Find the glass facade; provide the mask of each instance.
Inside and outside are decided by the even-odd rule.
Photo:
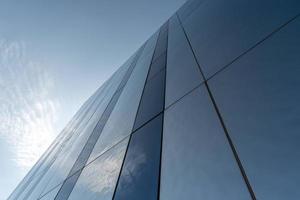
[[[256,0],[189,0],[165,23],[88,99],[8,198],[10,200],[103,200],[180,200],[184,199],[227,200],[265,200],[300,199],[300,133],[300,0],[275,0],[271,2]]]

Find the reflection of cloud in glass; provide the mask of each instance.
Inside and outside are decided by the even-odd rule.
[[[59,107],[59,103],[56,99],[52,98],[50,92],[54,87],[52,80],[48,73],[41,67],[39,63],[29,60],[26,54],[26,45],[22,42],[12,42],[2,39],[0,39],[0,99],[0,136],[11,145],[10,147],[15,155],[14,160],[21,168],[29,168],[37,160],[53,138],[55,132],[53,127],[54,123],[57,118],[57,114]]]
[[[125,152],[128,142],[128,138],[127,138],[116,146],[112,148],[112,149],[105,153],[86,167],[82,173],[69,198],[69,199],[73,200],[88,199],[111,199],[113,194],[114,189],[119,173],[124,156]]]
[[[141,170],[139,170],[143,167],[147,160],[147,156],[144,152],[144,151],[140,146],[136,145],[134,146],[135,150],[131,152],[131,154],[130,158],[132,158],[132,159],[127,161],[126,169],[124,169],[122,176],[123,180],[122,183],[122,187],[126,187],[126,185],[130,186],[131,184],[135,182],[135,177],[139,177],[141,174]]]

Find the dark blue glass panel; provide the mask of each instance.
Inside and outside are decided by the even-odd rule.
[[[199,7],[204,0],[188,0],[177,12],[181,20],[183,21],[194,11]]]
[[[207,0],[202,3],[183,23],[192,45],[198,60],[207,79],[209,77],[236,58],[276,29],[300,12],[300,0],[275,0],[271,1],[251,0]]]
[[[168,46],[167,64],[166,87],[166,107],[170,105],[177,100],[189,92],[197,86],[199,86],[203,79],[196,61],[185,35],[176,15],[170,19],[169,25]]]
[[[153,63],[152,61],[151,67],[147,80],[149,80],[154,76],[160,71],[166,67],[166,53],[163,54],[157,58]]]
[[[160,31],[156,47],[153,58],[153,62],[154,61],[161,55],[166,52],[167,46],[168,29],[168,22],[167,22],[161,27]]]
[[[134,130],[135,130],[148,121],[153,117],[158,114],[163,110],[164,102],[164,96],[165,74],[165,70],[163,70],[156,75],[150,80],[146,83],[141,101],[134,126]]]
[[[236,162],[211,101],[204,85],[198,88],[167,109],[165,112],[163,138],[161,172],[160,195],[160,200],[250,200],[251,198],[249,194]]]
[[[230,135],[232,138],[251,184],[258,199],[300,199],[300,192],[299,188],[300,182],[300,147],[299,143],[300,139],[300,61],[299,57],[300,47],[300,19],[297,20],[282,29],[267,40],[211,79],[209,83],[217,104],[223,117]]]
[[[133,134],[131,138],[118,184],[115,195],[114,200],[156,200],[157,198],[158,181],[160,158],[161,141],[162,123],[162,115],[160,115],[154,119]]]

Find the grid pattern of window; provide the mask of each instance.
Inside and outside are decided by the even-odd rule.
[[[10,196],[8,200],[97,200],[180,200],[184,199],[231,200],[258,199],[262,200],[291,199],[300,199],[300,160],[300,77],[300,2],[296,0],[275,0],[271,2],[258,0],[189,0],[121,66],[84,104]]]

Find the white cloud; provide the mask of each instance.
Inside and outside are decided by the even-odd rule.
[[[12,151],[15,155],[13,159],[21,168],[26,169],[30,168],[37,160],[45,150],[56,135],[54,126],[57,119],[60,105],[59,101],[55,98],[51,94],[54,89],[54,84],[52,79],[47,70],[42,67],[40,63],[30,60],[26,54],[26,45],[22,42],[12,42],[4,39],[0,39],[0,123],[0,137],[8,142]]]

